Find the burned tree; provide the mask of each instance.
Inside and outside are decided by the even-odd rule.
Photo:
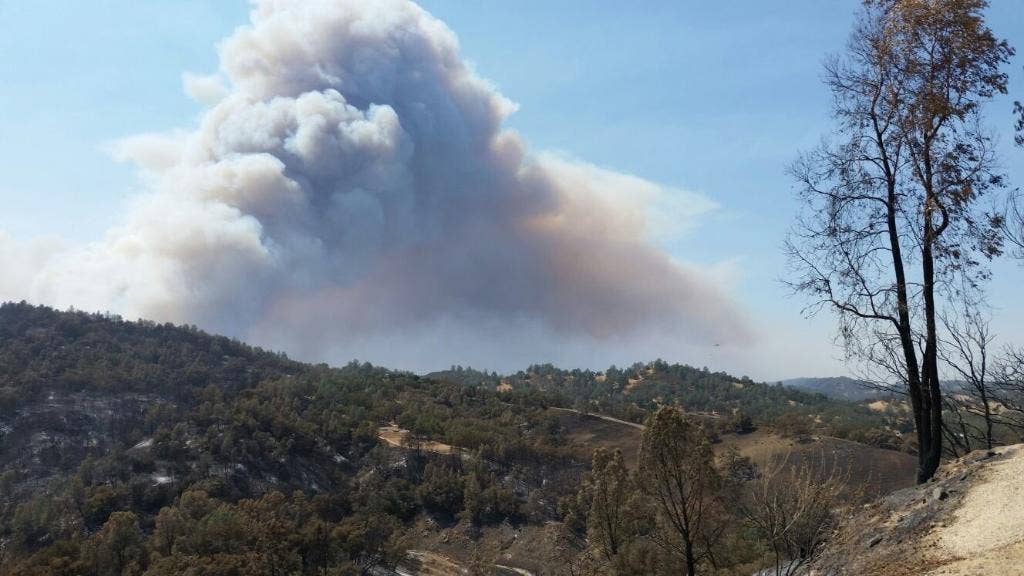
[[[1003,426],[1015,432],[1024,440],[1024,349],[1020,348],[1006,347],[996,361],[991,386],[991,399],[998,408],[997,422]]]
[[[940,390],[937,315],[944,300],[958,291],[976,289],[989,275],[983,261],[1001,252],[1001,217],[983,210],[980,198],[1003,187],[1002,177],[996,173],[989,135],[980,127],[981,105],[997,93],[1005,93],[1007,77],[1000,69],[1014,51],[987,28],[983,16],[985,0],[867,0],[845,52],[826,62],[826,81],[834,99],[835,134],[832,140],[801,156],[791,167],[805,208],[786,244],[793,270],[792,288],[815,299],[809,310],[832,309],[839,317],[841,338],[851,360],[860,360],[882,380],[902,382],[912,405],[919,453],[918,481],[926,481],[937,470],[942,452],[942,394]]]
[[[997,417],[993,410],[993,394],[994,388],[991,372],[990,346],[994,339],[987,316],[974,304],[968,303],[954,313],[941,315],[944,330],[943,345],[939,347],[942,359],[958,377],[961,382],[960,388],[947,395],[946,404],[953,421],[944,423],[953,454],[957,455],[968,452],[975,448],[971,440],[980,440],[986,449],[991,450],[994,444],[994,427]],[[981,425],[977,426],[967,420],[964,415],[981,418]]]
[[[838,521],[838,511],[842,494],[849,490],[847,474],[840,471],[834,459],[830,462],[822,453],[816,466],[809,459],[790,454],[766,460],[755,478],[745,484],[736,505],[740,517],[754,531],[769,553],[773,562],[771,567],[758,573],[787,576],[804,573],[807,565],[821,550]]]

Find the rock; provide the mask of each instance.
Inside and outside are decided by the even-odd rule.
[[[867,548],[872,548],[878,544],[883,540],[883,535],[874,535],[867,543]]]
[[[941,487],[937,487],[932,491],[932,496],[934,500],[945,500],[948,496],[948,492]]]
[[[971,454],[965,461],[969,464],[976,464],[987,460],[997,455],[997,453],[993,451],[981,452],[980,451]]]

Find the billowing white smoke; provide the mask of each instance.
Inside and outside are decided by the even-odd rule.
[[[139,164],[152,190],[136,200],[121,224],[92,246],[60,252],[32,274],[30,296],[39,302],[189,323],[289,350],[301,356],[353,356],[412,367],[456,361],[495,364],[451,349],[489,338],[533,355],[560,341],[577,347],[643,333],[701,342],[742,339],[745,327],[712,274],[676,262],[650,242],[656,227],[651,211],[675,204],[672,214],[695,217],[711,206],[701,196],[665,190],[647,181],[550,156],[528,154],[521,139],[501,125],[515,107],[461,61],[455,36],[439,21],[406,0],[262,0],[254,6],[251,26],[241,28],[221,45],[221,77],[184,76],[187,93],[210,105],[196,131],[128,138],[115,153]]]

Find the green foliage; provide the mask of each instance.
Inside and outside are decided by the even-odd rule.
[[[643,436],[638,469],[639,482],[642,490],[656,503],[661,544],[667,550],[681,559],[688,574],[695,574],[698,566],[712,558],[716,535],[715,496],[721,484],[708,437],[702,426],[674,407],[660,408],[651,418]]]
[[[11,546],[15,551],[34,552],[58,540],[72,538],[80,532],[81,520],[75,510],[74,503],[64,497],[39,496],[17,506],[7,523]]]
[[[654,476],[633,477],[619,454],[604,452],[588,463],[567,442],[566,412],[547,409],[574,405],[640,422],[659,404],[684,405],[703,422],[745,430],[747,418],[716,418],[710,413],[749,415],[755,424],[789,418],[874,439],[859,423],[857,406],[707,371],[658,362],[598,373],[541,366],[507,377],[461,369],[428,378],[354,362],[340,368],[306,365],[189,327],[125,322],[116,318],[6,303],[0,307],[0,405],[4,425],[0,481],[0,573],[91,576],[101,574],[358,574],[397,564],[416,519],[425,512],[442,523],[462,522],[480,527],[506,522],[541,526],[562,518],[578,538],[587,532],[602,546],[604,562],[622,574],[662,574],[678,568],[678,555],[665,554],[666,518],[654,509],[650,491],[639,490]],[[648,433],[673,438],[671,446],[698,446],[691,456],[707,455],[708,427],[697,445],[694,429]],[[408,430],[408,448],[386,447],[378,438],[378,429],[391,423]],[[457,447],[452,455],[430,453],[429,440]],[[658,453],[649,441],[644,453]]]
[[[784,414],[775,420],[773,426],[776,432],[785,436],[792,437],[798,437],[805,436],[811,433],[812,429],[812,423],[807,417],[797,414]]]
[[[661,405],[679,406],[689,413],[729,421],[723,431],[733,432],[737,423],[747,432],[761,425],[770,425],[780,418],[805,417],[817,433],[844,437],[856,430],[874,429],[884,433],[891,423],[861,404],[775,384],[757,383],[746,377],[736,377],[726,373],[656,360],[649,363],[637,363],[627,368],[610,367],[602,373],[588,370],[561,370],[549,364],[530,366],[527,370],[499,378],[456,366],[452,371],[434,373],[434,377],[453,382],[474,381],[493,390],[510,389],[506,396],[533,394],[535,398],[554,406],[569,407],[616,417],[630,422],[641,423]],[[734,422],[732,415],[745,416],[742,422]],[[907,428],[909,421],[896,424]]]
[[[0,402],[8,409],[37,398],[55,389],[68,393],[81,391],[158,394],[184,400],[197,388],[213,383],[224,389],[238,390],[252,386],[265,379],[299,373],[303,367],[281,355],[269,353],[228,338],[208,335],[193,327],[181,327],[144,321],[128,322],[114,316],[76,312],[59,312],[43,307],[9,303],[0,305],[0,382]]]
[[[745,434],[753,432],[756,429],[754,425],[753,420],[749,414],[742,410],[736,410],[729,419],[729,426],[734,433],[741,434]]]
[[[456,470],[441,463],[428,463],[425,468],[423,481],[417,489],[417,494],[421,504],[425,509],[450,516],[455,516],[462,510],[463,502],[463,494],[466,488],[464,479]]]
[[[139,526],[137,516],[129,511],[120,511],[112,513],[99,532],[94,535],[84,546],[84,556],[87,564],[97,576],[135,576],[141,574],[146,564],[146,552],[143,545],[144,537]]]
[[[506,519],[515,518],[519,513],[519,502],[514,492],[503,485],[494,474],[483,470],[474,470],[465,479],[465,486],[463,494],[463,516],[474,524],[501,522]]]
[[[553,498],[586,463],[573,460],[540,392],[503,393],[354,363],[339,368],[305,365],[188,327],[125,322],[116,318],[13,304],[0,305],[0,387],[13,430],[0,451],[4,497],[0,499],[0,540],[6,542],[0,573],[99,574],[103,565],[127,574],[292,574],[357,573],[396,563],[402,552],[402,535],[422,510],[453,520],[463,516],[478,524],[523,520],[529,494],[531,519],[541,524],[556,517],[543,500]],[[446,441],[457,446],[467,458],[384,448],[376,436],[379,427],[393,421],[409,428],[413,437]]]
[[[590,503],[587,524],[587,532],[588,538],[607,561],[614,562],[622,554],[626,552],[633,540],[635,519],[630,510],[630,500],[635,492],[631,478],[623,461],[622,452],[616,449],[613,453],[601,448],[594,452],[592,469],[584,484],[584,490],[589,493]]]

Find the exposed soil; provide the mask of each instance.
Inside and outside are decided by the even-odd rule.
[[[931,482],[895,492],[849,515],[815,564],[812,574],[827,576],[849,574],[907,576],[911,575],[958,576],[989,574],[1024,574],[1024,448],[1018,445],[997,449],[994,453],[976,452],[945,465]]]
[[[458,451],[458,448],[452,446],[441,442],[430,440],[419,440],[410,438],[409,431],[401,428],[396,425],[389,425],[378,428],[378,437],[391,446],[402,448],[410,448],[417,446],[422,450],[444,455],[451,454]]]

